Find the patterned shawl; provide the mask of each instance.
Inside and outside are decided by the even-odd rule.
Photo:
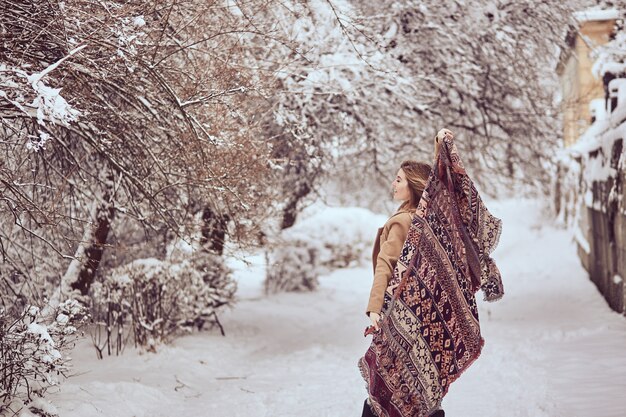
[[[359,359],[358,366],[367,384],[370,402],[375,414],[381,417],[424,417],[438,409],[450,385],[480,354],[484,341],[481,335],[475,295],[479,288],[483,290],[485,301],[499,300],[504,294],[500,273],[490,255],[497,245],[501,231],[501,221],[489,213],[472,182],[466,173],[451,135],[447,135],[442,142],[439,155],[429,177],[389,285],[399,284],[392,297],[386,290],[380,330],[374,333],[372,342],[364,357]]]

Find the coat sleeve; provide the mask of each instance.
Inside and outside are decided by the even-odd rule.
[[[381,244],[376,263],[373,283],[367,308],[365,313],[374,312],[380,314],[382,308],[386,289],[405,241],[411,222],[411,217],[409,213],[403,213],[393,217],[389,221],[387,236],[383,231],[382,237],[384,240]]]

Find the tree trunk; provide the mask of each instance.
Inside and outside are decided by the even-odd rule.
[[[105,247],[113,219],[115,210],[111,202],[102,204],[97,207],[95,219],[95,224],[92,229],[93,231],[89,241],[89,246],[84,249],[84,256],[82,260],[82,266],[75,280],[72,281],[70,285],[72,289],[80,291],[83,295],[87,294],[94,279],[104,252]]]
[[[227,228],[227,223],[229,219],[229,215],[221,215],[207,206],[204,208],[202,216],[201,238],[200,242],[203,248],[207,250],[210,250],[219,255],[223,254],[225,240]]]
[[[87,294],[96,274],[110,229],[114,211],[113,203],[100,203],[93,201],[83,236],[65,273],[61,279],[60,285],[52,295],[49,302],[44,309],[44,315],[50,314],[67,296],[71,289],[78,289],[83,295]],[[112,194],[106,193],[107,198]]]
[[[296,221],[298,213],[297,207],[299,202],[310,193],[311,189],[308,183],[304,182],[297,188],[295,193],[291,197],[286,205],[283,210],[283,215],[281,227],[281,230],[283,230],[293,226]]]

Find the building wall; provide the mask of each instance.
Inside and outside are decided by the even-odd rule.
[[[625,299],[626,295],[623,280],[626,276],[626,212],[623,205],[624,189],[623,185],[626,178],[626,173],[623,166],[618,166],[618,158],[610,158],[615,154],[621,155],[623,150],[624,137],[614,140],[609,149],[610,154],[603,157],[611,167],[616,170],[615,177],[611,176],[604,181],[595,181],[591,183],[594,202],[600,202],[592,207],[587,207],[589,226],[587,230],[590,247],[589,264],[587,269],[592,280],[603,295],[611,308],[619,312],[625,312]]]
[[[618,312],[626,314],[626,236],[626,116],[616,123],[606,124],[606,128],[593,138],[598,144],[582,151],[578,150],[577,145],[573,147],[575,158],[571,154],[560,161],[555,186],[555,194],[557,213],[561,220],[574,230],[574,237],[577,244],[577,250],[582,266],[588,271],[590,279],[596,286],[611,308]],[[608,175],[598,178],[598,165],[611,168]]]
[[[564,136],[564,143],[566,147],[572,145],[584,132],[591,123],[591,115],[589,109],[589,104],[591,100],[605,97],[602,80],[594,77],[592,73],[593,59],[590,48],[607,43],[614,27],[615,20],[603,20],[601,21],[586,21],[580,23],[580,31],[576,36],[572,50],[568,57],[562,65],[561,74],[561,85],[563,94]]]
[[[570,33],[567,39],[571,49],[564,51],[557,70],[560,76],[563,98],[563,125],[564,143],[567,149],[559,163],[554,187],[555,209],[559,218],[573,230],[581,263],[611,308],[618,312],[626,314],[626,195],[626,93],[619,98],[616,108],[592,125],[590,106],[592,100],[601,99],[595,106],[606,102],[603,81],[594,77],[592,70],[595,57],[590,53],[593,48],[607,43],[619,13],[615,11],[579,13],[580,30],[577,34]],[[626,83],[618,86],[620,94]]]

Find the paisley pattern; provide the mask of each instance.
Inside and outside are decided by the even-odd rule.
[[[501,221],[489,213],[463,166],[452,137],[448,135],[444,138],[438,158],[428,180],[389,285],[399,284],[393,296],[385,293],[381,329],[375,333],[370,347],[358,363],[361,373],[367,384],[371,407],[378,417],[424,417],[438,409],[451,383],[479,357],[484,341],[481,335],[475,293],[481,288],[486,301],[500,300],[504,293],[500,273],[493,259],[489,256],[497,246],[502,227]]]

